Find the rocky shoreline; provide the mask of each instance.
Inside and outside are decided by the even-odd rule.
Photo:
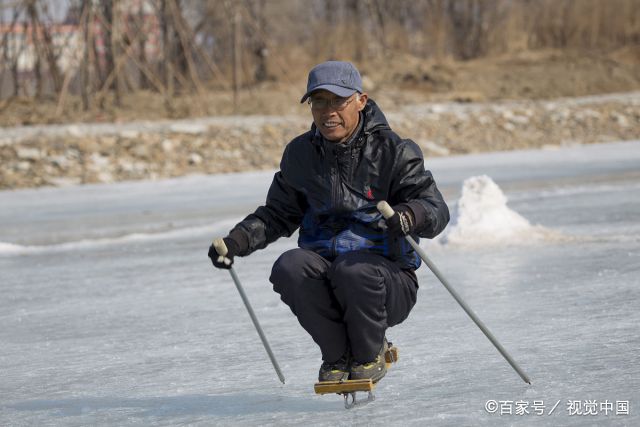
[[[6,189],[165,178],[197,173],[212,174],[277,168],[285,145],[294,137],[308,129],[311,117],[295,116],[245,116],[241,117],[220,117],[189,120],[99,125],[66,125],[0,129],[0,189]],[[640,93],[631,93],[541,101],[522,101],[483,103],[435,103],[406,106],[386,113],[392,128],[402,136],[413,139],[421,146],[427,157],[477,152],[534,148],[640,139]]]

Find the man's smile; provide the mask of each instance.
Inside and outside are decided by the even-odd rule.
[[[331,129],[337,127],[341,125],[341,122],[335,121],[326,121],[322,123],[322,126],[328,129]]]

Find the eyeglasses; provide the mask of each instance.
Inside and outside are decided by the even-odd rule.
[[[313,110],[323,110],[329,108],[339,111],[343,110],[356,98],[352,96],[347,98],[338,97],[330,99],[322,98],[309,98],[308,103]]]

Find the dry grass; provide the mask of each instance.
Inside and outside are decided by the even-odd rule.
[[[0,125],[83,120],[125,120],[136,118],[180,117],[210,114],[251,113],[276,114],[299,111],[289,105],[298,97],[309,67],[328,58],[354,61],[382,94],[402,92],[419,100],[443,93],[455,100],[461,91],[467,100],[505,98],[546,98],[638,89],[640,57],[640,0],[314,0],[251,0],[232,2],[221,0],[195,0],[182,3],[185,15],[193,8],[201,19],[193,31],[199,38],[216,40],[215,46],[193,52],[194,61],[200,64],[199,84],[194,84],[187,72],[181,77],[183,86],[169,102],[160,93],[139,90],[139,72],[133,64],[128,64],[127,85],[120,106],[116,107],[111,94],[100,106],[96,100],[86,112],[80,102],[78,85],[71,84],[72,92],[57,115],[51,105],[60,102],[60,94],[48,93],[38,100],[7,99],[12,84],[1,84]],[[242,21],[240,62],[242,66],[240,102],[234,111],[230,89],[232,76],[230,4],[237,4]],[[266,81],[257,82],[258,59],[255,54],[257,45],[268,49]],[[0,74],[11,80],[8,64],[0,59]],[[162,83],[160,64],[150,64]],[[211,62],[220,70],[216,74],[206,73]]]

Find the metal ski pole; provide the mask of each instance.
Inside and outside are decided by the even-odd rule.
[[[431,260],[427,256],[423,249],[418,245],[412,237],[407,235],[405,238],[419,255],[425,263],[434,274],[438,278],[448,291],[480,329],[512,367],[526,383],[531,384],[530,380],[527,376],[511,357],[503,346],[497,340],[484,324],[451,286],[446,279]],[[386,201],[382,201],[377,204],[377,208],[386,219],[396,214]]]
[[[285,383],[285,378],[281,371],[265,335],[253,310],[236,273],[232,266],[229,271],[232,278],[256,329],[259,335],[265,349],[278,376],[278,377],[283,384]],[[228,265],[230,262],[226,257],[228,251],[223,239],[220,238],[213,241],[213,245],[220,256],[219,262],[223,262]]]

